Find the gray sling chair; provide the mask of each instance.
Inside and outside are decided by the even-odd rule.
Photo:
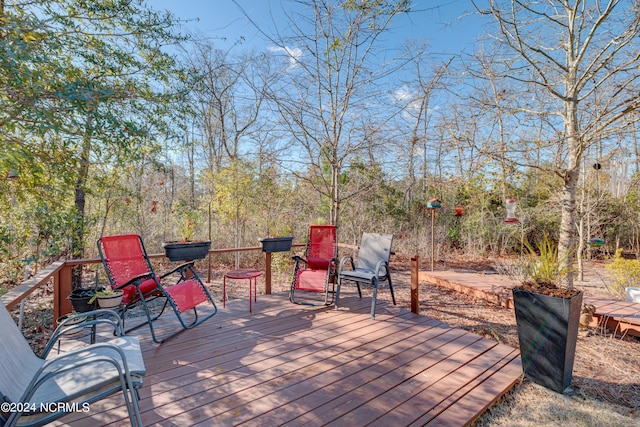
[[[339,306],[339,298],[341,287],[343,281],[351,281],[356,283],[360,299],[362,296],[360,283],[370,283],[373,289],[371,312],[371,318],[375,320],[375,313],[378,284],[387,280],[394,305],[396,304],[390,272],[389,264],[393,235],[370,233],[364,233],[360,245],[356,264],[351,256],[346,256],[341,259],[338,271],[338,280],[335,298],[335,309],[337,310]]]
[[[118,392],[122,392],[132,426],[142,426],[138,403],[138,390],[142,385],[142,377],[147,373],[137,337],[124,336],[122,322],[117,313],[109,310],[98,310],[69,317],[60,323],[40,356],[34,353],[3,304],[0,303],[0,399],[3,409],[0,413],[0,426],[42,426],[68,414],[70,410],[90,410],[90,404]],[[114,331],[118,337],[106,342],[92,344],[53,356],[48,356],[51,350],[61,337],[68,333],[77,333],[79,329],[103,324]]]

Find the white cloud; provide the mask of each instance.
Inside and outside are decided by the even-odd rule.
[[[411,117],[415,117],[419,113],[420,105],[420,100],[417,98],[416,93],[410,90],[405,86],[395,89],[391,96],[395,104],[399,105],[404,106],[404,110],[403,115],[406,118]]]
[[[409,90],[406,86],[402,86],[394,91],[391,96],[394,103],[403,107],[403,116],[406,118],[415,118],[419,114],[422,100],[415,91]],[[433,108],[429,107],[427,109],[427,113],[430,114],[439,109],[439,105]]]
[[[303,55],[303,51],[300,48],[292,47],[271,46],[267,48],[270,52],[279,53],[284,53],[288,57],[289,61],[289,65],[288,69],[290,70],[298,66],[298,64],[301,59]]]
[[[404,103],[411,99],[415,97],[415,95],[409,91],[406,87],[403,86],[395,91],[392,96],[397,103]]]

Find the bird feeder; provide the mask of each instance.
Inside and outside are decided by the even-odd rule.
[[[589,239],[588,244],[593,247],[600,247],[605,245],[605,240],[601,238],[594,238],[596,237]]]
[[[507,213],[506,218],[504,221],[506,223],[516,223],[520,221],[516,218],[516,216],[515,212],[517,204],[515,199],[511,198],[510,199],[506,199],[506,209]]]
[[[427,203],[427,207],[431,212],[431,271],[434,271],[434,265],[435,261],[434,259],[435,237],[434,239],[435,233],[435,225],[434,227],[435,219],[435,213],[436,209],[441,209],[441,201],[437,198],[432,198]]]
[[[459,217],[463,215],[464,209],[462,205],[461,204],[457,204],[455,208],[455,216]]]
[[[432,198],[434,199],[430,199],[427,204],[427,208],[432,209],[440,209],[441,207],[441,201],[437,198]]]

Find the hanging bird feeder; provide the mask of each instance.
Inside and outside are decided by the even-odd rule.
[[[511,198],[510,199],[506,199],[506,209],[507,213],[506,218],[504,221],[506,223],[516,223],[520,221],[516,218],[516,216],[515,212],[517,204],[515,199]]]
[[[461,204],[457,204],[455,208],[455,216],[459,217],[463,215],[464,209],[462,205]]]
[[[434,259],[435,237],[435,214],[436,210],[441,208],[441,200],[437,198],[431,198],[427,203],[427,207],[431,213],[431,271],[434,271],[435,257]]]
[[[441,200],[440,200],[437,198],[432,198],[434,199],[430,199],[427,204],[427,208],[432,209],[440,209],[441,207]]]

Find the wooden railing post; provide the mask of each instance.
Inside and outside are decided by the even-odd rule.
[[[272,273],[271,275],[272,267],[272,254],[269,252],[265,252],[265,294],[270,295],[271,293],[271,279]]]
[[[418,277],[419,269],[419,258],[416,254],[415,256],[411,258],[411,304],[411,312],[419,314],[419,291],[418,293],[419,283]]]
[[[53,278],[54,282],[53,309],[53,317],[54,327],[57,326],[57,319],[62,316],[72,312],[72,308],[70,300],[66,297],[72,292],[72,266],[65,263],[63,268],[56,272]]]

